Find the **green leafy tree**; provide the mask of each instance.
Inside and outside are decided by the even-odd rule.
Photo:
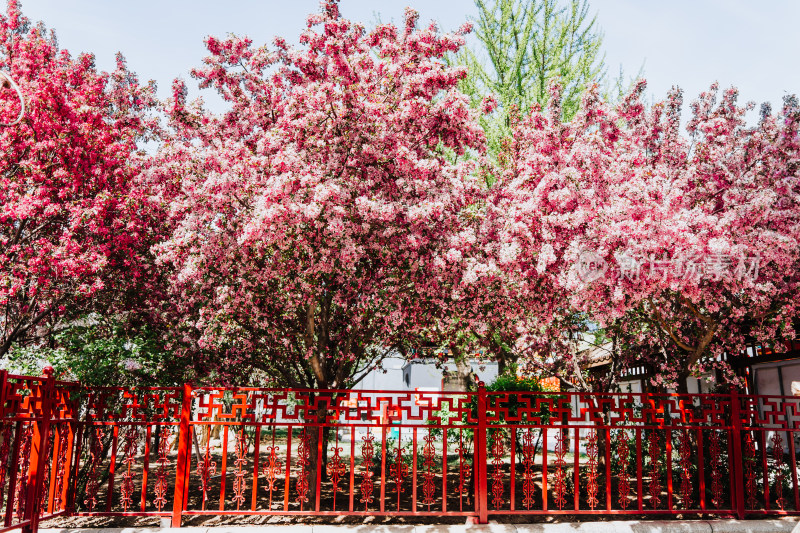
[[[160,333],[145,325],[141,324],[136,327],[116,318],[103,318],[94,313],[72,323],[52,335],[44,345],[14,345],[3,363],[12,372],[31,375],[40,375],[42,367],[48,364],[53,366],[57,378],[78,381],[87,386],[169,386],[178,385],[194,377],[194,369],[186,360],[177,358],[169,351],[164,349]]]
[[[533,104],[545,105],[549,99],[548,87],[551,80],[559,79],[563,87],[563,115],[568,119],[577,112],[582,94],[588,85],[605,80],[606,68],[601,50],[603,35],[594,16],[590,16],[589,5],[586,0],[570,0],[564,3],[557,0],[475,0],[478,10],[475,31],[479,46],[466,49],[457,59],[469,69],[469,76],[463,82],[462,90],[471,97],[473,105],[478,105],[487,95],[494,95],[499,105],[495,113],[482,119],[489,139],[491,152],[495,154],[501,149],[502,139],[510,135],[510,121],[513,109],[527,110]]]

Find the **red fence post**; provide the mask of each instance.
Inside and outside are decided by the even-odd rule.
[[[38,531],[39,513],[44,480],[45,464],[48,459],[49,436],[51,417],[51,409],[55,386],[54,371],[50,365],[43,369],[44,380],[41,386],[41,420],[34,424],[33,445],[31,451],[27,483],[27,493],[23,520],[30,521],[29,525],[23,528],[23,531],[35,533]]]
[[[734,493],[731,497],[731,501],[739,519],[744,519],[745,514],[744,491],[743,474],[742,470],[741,427],[740,402],[738,391],[734,386],[731,393],[731,408],[732,426],[731,437],[733,440],[733,456],[734,478],[735,482],[732,488]]]
[[[176,479],[174,492],[172,521],[172,527],[180,527],[181,523],[185,497],[186,481],[187,481],[190,469],[188,462],[190,442],[191,442],[190,427],[192,395],[192,387],[189,383],[183,385],[183,393],[181,415],[179,430],[179,438]]]
[[[488,523],[487,467],[487,451],[486,410],[487,406],[486,397],[486,391],[484,383],[480,382],[478,386],[477,405],[478,427],[475,433],[474,445],[475,469],[475,498],[476,510],[478,513],[478,523],[483,524]]]
[[[6,528],[10,523],[10,513],[8,509],[13,507],[13,496],[15,480],[15,469],[11,467],[6,470],[5,474],[10,478],[9,482],[4,481],[9,488],[5,490],[0,491],[0,508],[6,507],[5,519],[3,520],[3,524]],[[5,429],[6,424],[13,426],[13,422],[5,420],[6,410],[6,390],[8,370],[0,370],[0,414],[4,416],[2,427],[5,438],[11,439],[13,434],[13,447],[17,448],[18,437],[16,436],[16,432],[10,432],[6,434]],[[15,464],[16,452],[11,452],[11,465]],[[11,445],[11,443],[2,442],[2,446],[7,447]],[[16,414],[13,412],[12,417]]]
[[[66,415],[72,420],[67,423],[67,438],[65,444],[67,448],[64,464],[62,492],[60,496],[60,500],[61,504],[60,509],[55,509],[56,512],[69,510],[70,490],[73,481],[72,476],[72,468],[73,460],[77,458],[75,453],[77,444],[76,435],[76,430],[78,426],[78,414],[75,404],[75,400],[70,392]]]

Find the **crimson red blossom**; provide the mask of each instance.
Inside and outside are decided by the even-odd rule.
[[[160,166],[152,175],[165,202],[170,205],[174,233],[158,247],[159,260],[172,274],[172,319],[180,332],[181,351],[203,353],[209,369],[228,377],[256,367],[286,385],[316,388],[349,387],[368,371],[371,361],[393,348],[402,350],[430,328],[431,309],[447,301],[464,261],[460,251],[463,242],[476,242],[468,210],[482,193],[468,156],[483,151],[485,140],[465,97],[456,88],[466,71],[446,64],[445,57],[463,45],[466,27],[455,33],[439,33],[434,25],[417,29],[417,13],[408,10],[403,28],[383,23],[370,32],[339,15],[337,3],[329,0],[319,14],[310,16],[298,49],[277,38],[272,47],[255,47],[247,38],[208,39],[206,64],[193,72],[202,87],[214,87],[230,107],[219,116],[186,101],[184,84],[176,82],[169,110],[175,133],[159,152]]]
[[[564,295],[564,307],[620,334],[627,346],[628,365],[649,361],[658,373],[655,384],[684,386],[689,371],[711,368],[713,356],[743,350],[746,339],[772,340],[794,337],[800,264],[800,159],[798,129],[800,114],[796,99],[789,97],[777,117],[765,110],[758,124],[748,125],[744,117],[750,106],[738,106],[735,88],[720,93],[715,85],[694,102],[686,136],[680,133],[681,92],[677,90],[648,110],[641,100],[644,82],[640,82],[618,106],[605,102],[594,88],[585,95],[580,112],[568,123],[561,122],[556,86],[551,109],[531,113],[515,129],[497,199],[503,230],[497,245],[505,252],[509,279],[535,279],[553,286]]]
[[[146,199],[134,185],[140,160],[136,144],[154,125],[147,113],[154,103],[152,86],[141,87],[119,56],[116,70],[111,73],[97,72],[92,55],[71,56],[58,48],[54,35],[49,35],[41,24],[34,26],[22,15],[16,2],[11,0],[6,14],[0,17],[0,67],[18,83],[27,107],[20,123],[0,129],[0,255],[0,358],[15,344],[33,342],[57,322],[87,311],[100,295],[121,291],[141,275],[153,228]],[[1,122],[9,123],[18,115],[20,103],[16,93],[8,88],[0,91]]]

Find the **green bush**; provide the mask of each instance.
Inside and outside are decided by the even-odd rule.
[[[118,320],[89,315],[69,325],[54,335],[48,345],[20,347],[13,348],[7,357],[6,365],[11,372],[29,375],[39,375],[46,364],[53,366],[57,379],[78,381],[87,386],[177,386],[192,378],[191,366],[165,349],[159,335],[145,326],[131,332]]]

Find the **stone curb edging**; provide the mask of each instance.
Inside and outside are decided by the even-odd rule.
[[[451,533],[793,533],[800,533],[800,523],[795,519],[774,519],[770,520],[746,520],[636,521],[580,522],[541,524],[504,524],[492,523],[484,525],[384,525],[376,524],[350,525],[314,525],[292,524],[225,526],[168,528],[136,527],[120,528],[40,528],[40,533],[345,533]]]

